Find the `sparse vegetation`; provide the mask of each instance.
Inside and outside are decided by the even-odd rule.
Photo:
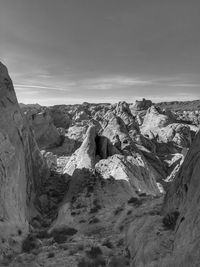
[[[96,217],[94,217],[90,219],[89,224],[92,224],[100,222],[100,220]]]
[[[107,247],[111,249],[113,248],[113,245],[109,239],[106,239],[102,244],[102,245]]]
[[[86,252],[87,256],[91,258],[95,258],[100,255],[102,255],[102,253],[101,249],[97,246],[95,247],[91,247],[91,249],[87,251]]]
[[[140,206],[142,204],[142,200],[140,200],[140,199],[135,197],[131,197],[128,201],[128,204],[134,204],[136,206]]]
[[[68,237],[73,235],[77,233],[77,230],[73,228],[71,228],[67,226],[57,229],[55,229],[51,232],[50,236],[52,236],[53,237],[55,242],[61,244],[59,243],[63,243],[68,240],[67,239]]]
[[[22,244],[22,248],[23,252],[27,252],[29,253],[30,251],[39,247],[39,245],[38,241],[36,237],[30,234],[23,240]]]
[[[91,247],[90,250],[86,251],[86,257],[83,258],[79,261],[78,266],[79,267],[102,267],[106,266],[106,262],[104,258],[103,257],[101,249],[97,246],[95,247]]]
[[[51,258],[55,257],[55,253],[53,252],[49,252],[47,257],[50,258]]]
[[[165,228],[169,230],[174,230],[176,225],[176,223],[180,213],[178,212],[180,211],[175,211],[171,212],[165,215],[162,221]]]
[[[123,211],[123,207],[119,206],[121,207],[117,207],[114,211],[114,214],[115,216],[122,212]]]
[[[129,215],[133,212],[130,210],[129,210],[127,211],[127,215]]]

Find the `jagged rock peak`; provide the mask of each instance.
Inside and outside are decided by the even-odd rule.
[[[136,111],[147,110],[148,108],[152,106],[152,101],[150,100],[146,100],[144,97],[141,101],[137,100],[136,100],[134,105],[131,107]]]

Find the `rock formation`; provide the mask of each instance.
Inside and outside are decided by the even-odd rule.
[[[60,109],[55,106],[54,107],[50,107],[49,112],[50,112],[50,116],[51,116],[53,120],[53,124],[58,128],[61,127],[67,129],[71,124],[71,120],[68,114],[63,112],[62,109]]]
[[[153,103],[152,102],[151,100],[147,100],[144,98],[140,101],[136,100],[135,103],[131,108],[132,110],[137,112],[139,111],[146,110],[151,107]]]
[[[148,130],[153,131],[155,129],[164,127],[170,124],[171,122],[170,118],[166,115],[162,114],[160,110],[154,106],[151,106],[147,111],[146,115],[145,115],[142,127],[143,132],[146,132]]]
[[[34,113],[30,112],[25,115],[28,117],[29,123],[33,130],[38,145],[40,149],[44,149],[56,146],[60,144],[61,142],[61,137],[58,131],[53,123],[53,120],[50,115],[48,110],[45,110],[38,113]]]
[[[199,173],[200,159],[199,155],[200,151],[200,132],[199,132],[180,169],[166,196],[163,208],[162,209],[162,215],[146,215],[145,217],[133,222],[129,229],[128,238],[128,242],[132,260],[132,266],[162,266],[160,267],[175,266],[198,266],[200,261],[198,232],[199,226],[199,213],[198,209],[199,194],[200,190]],[[138,229],[140,233],[137,232]]]
[[[4,255],[13,249],[14,251],[19,245],[19,241],[27,234],[29,227],[28,223],[31,217],[36,211],[34,207],[34,203],[36,195],[40,190],[40,186],[42,181],[48,174],[47,168],[34,139],[33,133],[29,128],[27,123],[19,107],[13,87],[12,82],[4,65],[0,62],[0,256]]]

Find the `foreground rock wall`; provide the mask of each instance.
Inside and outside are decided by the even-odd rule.
[[[187,155],[184,162],[176,176],[166,196],[160,213],[157,209],[155,213],[155,207],[149,207],[149,211],[131,222],[127,235],[127,242],[131,257],[131,266],[137,266],[141,267],[145,266],[178,267],[193,267],[200,266],[200,249],[199,240],[200,218],[199,208],[200,194],[200,132],[198,132],[192,146]]]
[[[0,256],[11,248],[15,249],[15,248],[20,240],[28,231],[28,222],[31,215],[35,212],[34,207],[35,192],[39,191],[42,179],[44,177],[48,174],[45,163],[44,162],[34,139],[33,134],[28,127],[25,119],[20,110],[14,90],[13,85],[6,68],[1,62],[0,64],[0,251]]]

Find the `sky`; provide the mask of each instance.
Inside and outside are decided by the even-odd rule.
[[[38,103],[42,105],[69,104],[88,102],[109,102],[113,103],[124,100],[130,103],[143,98],[150,99],[155,102],[200,99],[200,29],[200,0],[194,0],[46,0],[0,0],[0,60],[7,66],[14,85],[19,102],[28,103]]]

